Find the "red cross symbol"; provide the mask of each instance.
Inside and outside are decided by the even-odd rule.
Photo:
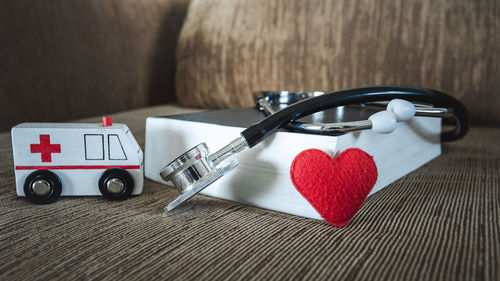
[[[41,158],[42,162],[50,162],[52,161],[51,157],[51,153],[60,153],[61,151],[60,144],[50,144],[50,135],[41,135],[39,136],[40,142],[40,144],[30,144],[31,153],[41,153]]]

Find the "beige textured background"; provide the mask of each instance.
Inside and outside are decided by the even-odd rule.
[[[179,41],[177,51],[177,73],[176,84],[178,101],[183,105],[214,108],[246,106],[252,105],[251,92],[258,90],[335,90],[366,85],[389,84],[429,87],[450,93],[464,102],[469,109],[473,122],[500,122],[500,100],[498,92],[500,84],[500,2],[495,0],[478,1],[458,0],[339,0],[335,1],[323,0],[302,1],[298,0],[209,1],[193,0],[191,4]]]

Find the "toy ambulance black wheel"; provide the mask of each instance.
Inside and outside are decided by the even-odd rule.
[[[101,192],[105,197],[111,200],[123,200],[128,198],[132,193],[134,189],[134,181],[130,173],[125,170],[121,168],[112,168],[105,171],[101,177],[98,184]]]
[[[52,172],[47,170],[37,170],[29,175],[26,179],[24,184],[24,188],[25,196],[32,202],[38,204],[49,204],[54,202],[60,197],[62,190],[62,184],[58,176]]]

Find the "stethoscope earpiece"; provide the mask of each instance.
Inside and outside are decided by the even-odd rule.
[[[381,111],[374,114],[369,117],[368,120],[371,121],[371,131],[384,134],[391,133],[395,130],[397,126],[397,122],[405,122],[410,120],[414,117],[416,113],[416,109],[414,105],[407,101],[400,99],[394,99],[389,102],[385,111]]]
[[[387,111],[394,113],[398,122],[407,121],[408,121],[413,118],[416,114],[416,109],[415,105],[408,101],[400,99],[393,99],[388,103],[387,107]]]
[[[397,123],[397,118],[395,114],[393,112],[389,111],[380,111],[370,116],[368,119],[371,123],[371,131],[378,133],[385,134],[391,133],[396,129]]]

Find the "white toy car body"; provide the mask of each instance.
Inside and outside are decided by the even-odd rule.
[[[143,153],[127,126],[123,124],[111,124],[109,117],[105,117],[102,124],[54,123],[24,123],[11,128],[17,195],[26,196],[34,203],[45,204],[54,202],[60,196],[76,196],[103,195],[113,200],[121,200],[126,198],[130,195],[137,195],[142,192],[143,184]]]

